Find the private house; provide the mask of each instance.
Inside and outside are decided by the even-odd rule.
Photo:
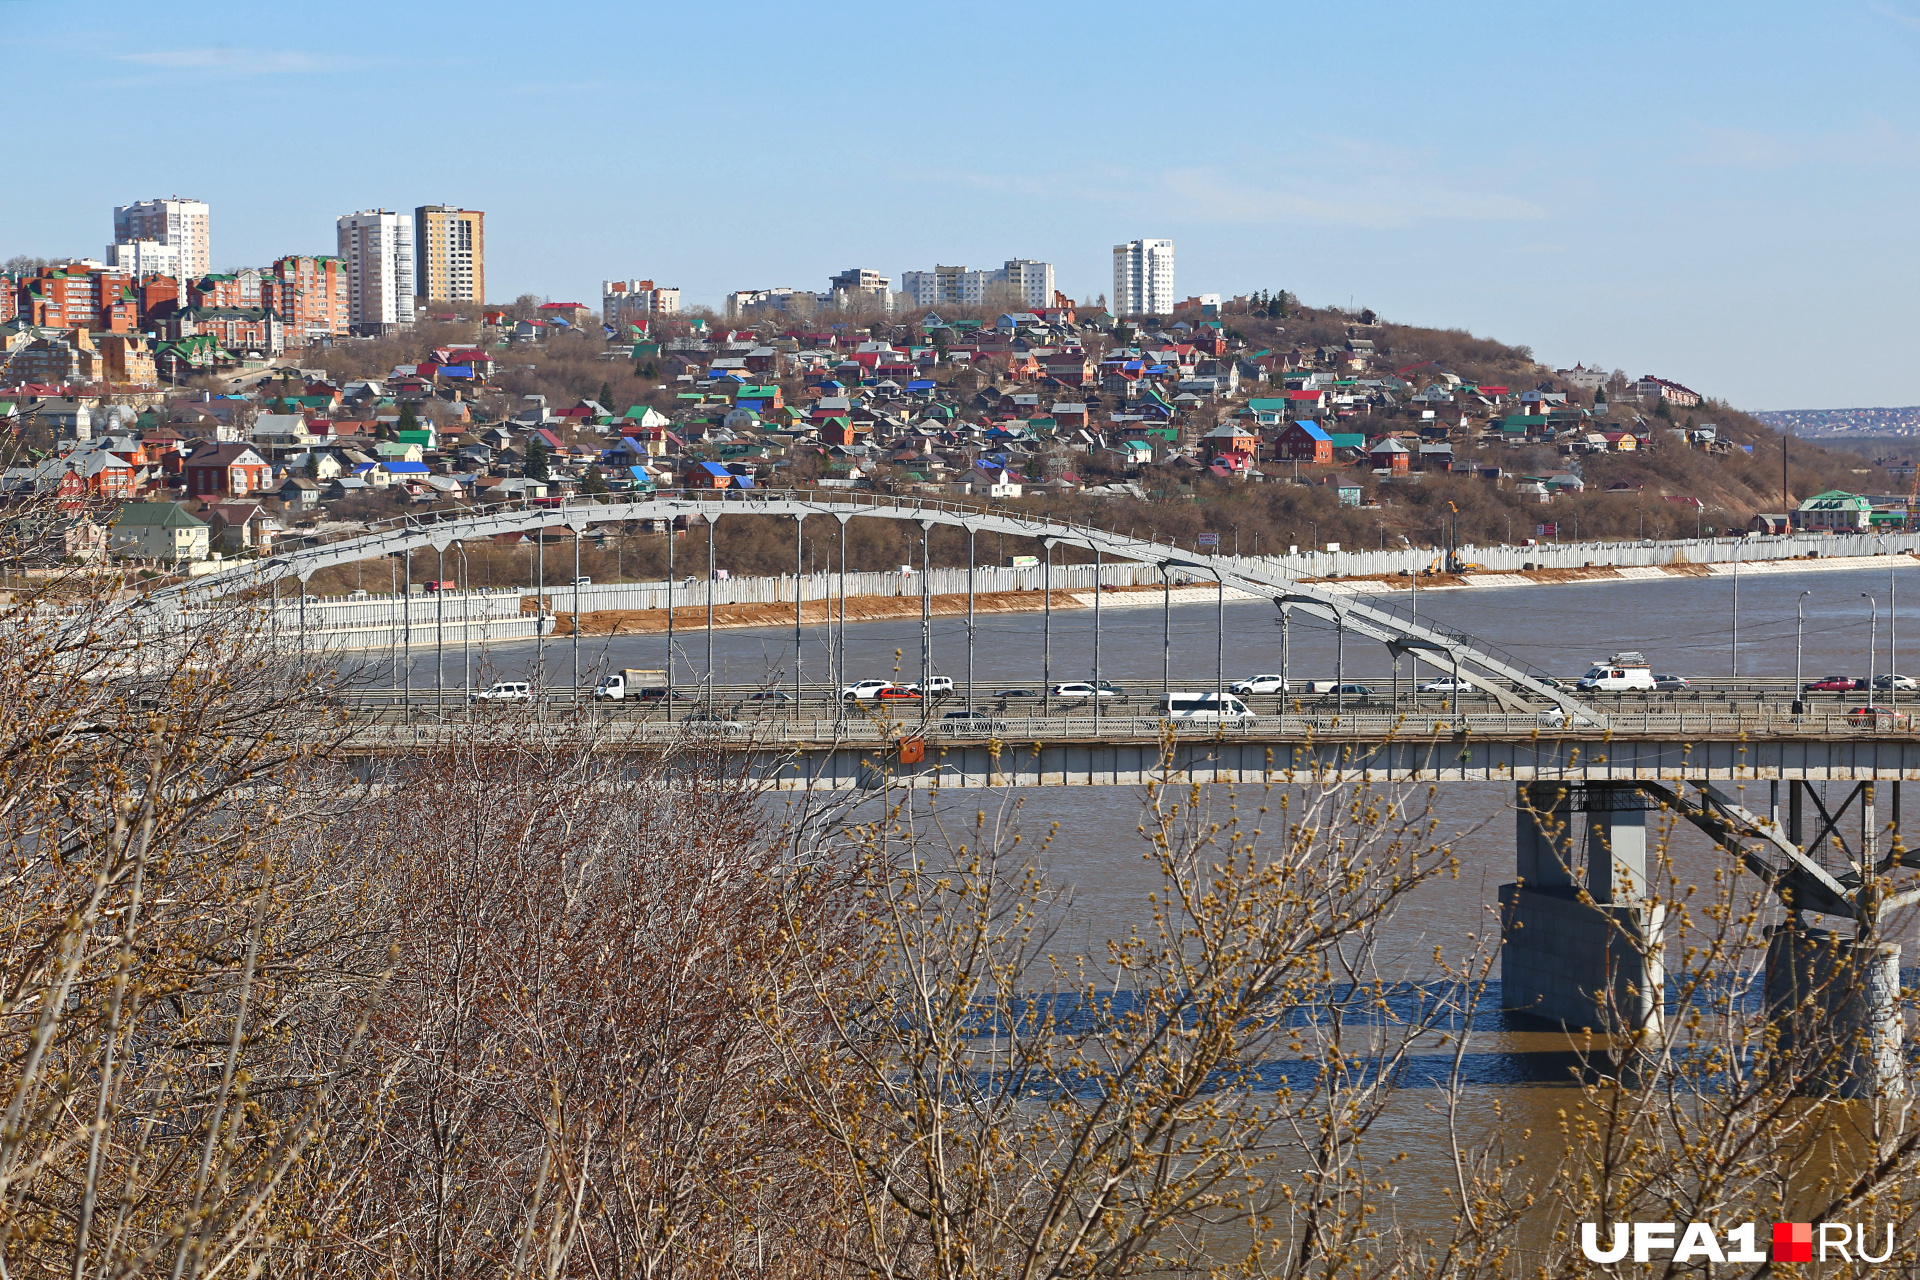
[[[1377,441],[1368,450],[1368,461],[1375,470],[1385,471],[1391,474],[1407,474],[1410,466],[1410,450],[1396,438],[1388,436]]]
[[[121,507],[110,526],[109,544],[112,555],[170,563],[205,560],[210,553],[210,528],[177,503],[134,503]]]
[[[212,505],[201,512],[208,518],[209,537],[219,539],[223,552],[234,554],[250,550],[270,551],[273,535],[283,527],[281,521],[256,503],[223,503]]]
[[[188,496],[199,498],[234,498],[266,492],[271,478],[271,468],[264,457],[251,446],[240,442],[205,443],[185,460],[184,469]]]
[[[1239,419],[1222,424],[1202,438],[1205,445],[1216,453],[1239,453],[1251,458],[1258,455],[1259,435],[1251,422],[1245,419]]]
[[[707,489],[718,490],[734,487],[736,477],[724,465],[712,462],[694,463],[684,474],[681,486],[686,489]]]
[[[1331,436],[1323,429],[1311,421],[1299,420],[1287,424],[1280,432],[1275,441],[1274,455],[1278,459],[1330,466],[1333,460],[1333,444]]]
[[[1825,531],[1854,532],[1870,528],[1872,505],[1867,497],[1833,489],[1804,499],[1794,514],[1794,523],[1801,528]]]

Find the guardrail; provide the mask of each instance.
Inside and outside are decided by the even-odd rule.
[[[892,719],[854,714],[842,719],[734,719],[718,715],[700,720],[569,716],[563,719],[521,721],[514,730],[533,739],[576,740],[592,737],[609,746],[723,739],[756,746],[820,747],[893,743],[911,739],[1045,744],[1080,741],[1222,739],[1291,742],[1312,738],[1369,741],[1436,738],[1573,738],[1589,740],[1778,738],[1799,740],[1915,737],[1912,719],[1905,713],[1883,713],[1869,717],[1840,714],[1769,715],[1702,713],[1654,714],[1615,714],[1606,730],[1561,723],[1549,715],[1371,713],[1259,716],[1239,721],[1173,720],[1143,716],[975,716],[962,721]],[[508,703],[455,716],[433,715],[421,707],[403,721],[370,720],[354,736],[364,745],[443,741],[493,717],[488,712],[511,714]]]

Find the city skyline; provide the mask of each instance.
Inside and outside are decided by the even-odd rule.
[[[988,131],[938,127],[905,151],[845,129],[876,93],[914,91],[923,40],[970,67],[980,102],[1031,90],[1032,67],[1007,65],[960,14],[930,14],[909,29],[856,6],[844,30],[789,7],[750,4],[739,16],[800,66],[856,55],[867,74],[814,89],[834,162],[812,147],[767,155],[737,195],[674,180],[658,141],[695,130],[741,140],[765,131],[786,110],[774,82],[738,84],[712,105],[658,87],[726,80],[726,58],[689,11],[643,12],[587,0],[559,26],[506,7],[463,8],[417,65],[373,50],[315,51],[309,15],[215,1],[183,13],[131,10],[104,25],[87,6],[11,5],[5,41],[22,53],[87,50],[112,72],[98,89],[40,121],[40,146],[90,157],[7,221],[0,252],[50,256],[100,252],[103,208],[178,190],[215,206],[214,269],[330,250],[336,215],[448,199],[489,211],[488,293],[590,301],[600,280],[635,271],[679,284],[686,304],[716,307],[730,290],[785,284],[812,289],[853,262],[890,274],[939,262],[998,263],[1015,251],[1056,264],[1059,289],[1078,300],[1111,291],[1110,246],[1146,234],[1177,242],[1183,293],[1287,289],[1308,303],[1370,306],[1387,317],[1530,344],[1545,364],[1688,369],[1707,389],[1750,407],[1815,406],[1831,400],[1797,333],[1808,324],[1856,335],[1865,403],[1920,404],[1920,374],[1901,358],[1920,328],[1907,302],[1920,267],[1904,225],[1919,188],[1920,110],[1903,91],[1920,56],[1920,15],[1910,3],[1661,6],[1630,0],[1589,32],[1512,3],[1481,3],[1460,14],[1398,2],[1354,12],[1236,7],[1232,42],[1204,22],[1164,24],[1145,7],[1064,4],[1025,17],[1037,48],[1070,48],[1091,67],[1129,56],[1141,19],[1154,22],[1156,64],[1221,92],[1221,104],[1107,117],[1060,116],[1027,126],[1032,146],[1012,152]],[[303,141],[301,161],[266,180],[244,154],[145,144],[125,123],[193,93],[243,94],[263,117],[295,118],[324,86],[332,126]],[[647,124],[632,144],[647,164],[623,164],[600,129],[565,127],[535,105],[576,92]],[[1285,128],[1236,129],[1233,86],[1275,88],[1270,51],[1280,45],[1321,55],[1288,60]],[[642,42],[671,54],[660,78],[613,73],[560,36],[590,28],[603,49]],[[1516,70],[1525,110],[1506,93],[1433,94],[1430,68],[1450,62]],[[514,162],[478,164],[472,147],[411,147],[409,140],[467,129],[485,83],[513,109],[491,113],[487,152]],[[333,13],[344,24],[387,20],[389,10],[346,0]],[[382,92],[403,69],[411,86],[406,119],[395,117]],[[409,164],[370,173],[365,157],[383,147],[408,147]],[[1336,54],[1362,41],[1374,52],[1364,73]]]

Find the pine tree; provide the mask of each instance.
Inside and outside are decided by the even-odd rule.
[[[610,410],[613,402],[613,396],[609,382],[603,381],[600,390],[597,402],[602,406]]]
[[[319,481],[319,458],[318,451],[310,448],[307,454],[303,470],[306,478]]]
[[[648,361],[642,370],[640,376],[650,381],[658,381],[660,377],[657,367],[652,361]]]
[[[410,431],[419,429],[419,421],[413,405],[409,403],[402,403],[396,430],[403,431]]]
[[[610,490],[597,466],[589,466],[583,479],[580,492],[585,496],[598,497],[609,494]]]
[[[537,434],[530,438],[525,457],[524,476],[529,479],[544,481],[550,479],[550,450],[544,439]]]

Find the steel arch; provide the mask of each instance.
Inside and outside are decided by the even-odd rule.
[[[1236,560],[1189,557],[1168,547],[1089,526],[948,501],[872,494],[840,494],[800,491],[722,490],[660,492],[636,502],[507,503],[476,512],[433,513],[433,518],[406,516],[357,537],[295,549],[265,560],[158,590],[146,598],[152,605],[185,604],[260,587],[290,576],[304,582],[319,569],[426,547],[442,550],[453,543],[563,524],[571,527],[628,521],[732,516],[880,518],[1055,540],[1109,556],[1190,572],[1344,627],[1474,684],[1513,712],[1560,706],[1575,725],[1605,728],[1604,714],[1456,635],[1429,628],[1342,595],[1318,589],[1270,567],[1247,565]]]

